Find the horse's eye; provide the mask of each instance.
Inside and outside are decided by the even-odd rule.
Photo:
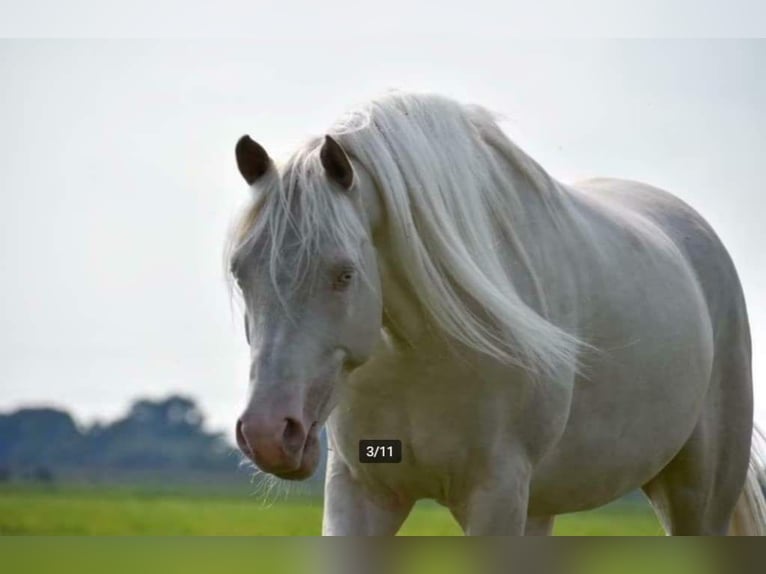
[[[245,314],[244,317],[244,323],[246,339],[248,344],[250,344],[249,320],[247,314]]]
[[[354,269],[350,267],[344,267],[337,273],[333,282],[333,289],[340,291],[347,289],[351,283],[353,279],[354,275]]]

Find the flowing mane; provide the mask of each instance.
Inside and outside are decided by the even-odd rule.
[[[350,156],[366,168],[378,188],[397,265],[435,324],[455,340],[506,363],[520,365],[535,373],[548,374],[576,366],[580,341],[539,314],[522,300],[495,247],[510,239],[522,258],[526,258],[523,245],[518,245],[509,214],[519,211],[521,204],[505,162],[512,162],[542,194],[554,181],[503,134],[492,114],[480,107],[463,105],[439,96],[395,93],[374,100],[345,115],[328,130]],[[325,239],[347,246],[362,231],[348,199],[323,191],[318,139],[300,148],[279,172],[269,174],[258,197],[235,232],[233,262],[262,236],[268,237],[272,272],[277,269],[287,235],[298,239],[300,260],[309,263]]]

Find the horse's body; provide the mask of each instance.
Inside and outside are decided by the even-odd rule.
[[[449,333],[449,319],[438,319],[416,278],[405,269],[408,257],[395,197],[388,197],[391,176],[369,158],[373,145],[366,148],[357,141],[371,125],[386,136],[392,157],[403,163],[390,118],[381,112],[360,130],[337,129],[337,140],[348,153],[358,195],[355,206],[375,250],[375,272],[382,295],[382,337],[333,389],[332,411],[327,420],[330,442],[323,532],[328,534],[395,533],[418,498],[434,498],[449,508],[467,533],[546,533],[555,515],[600,506],[640,486],[648,495],[669,533],[725,534],[746,480],[753,428],[749,330],[743,295],[733,264],[716,235],[698,214],[674,196],[642,184],[615,180],[592,180],[570,187],[558,183],[505,138],[487,115],[420,97],[393,97],[390,106],[406,113],[398,120],[417,122],[418,114],[462,113],[495,187],[487,216],[498,223],[484,249],[494,252],[493,260],[470,262],[472,243],[480,254],[482,236],[459,218],[483,190],[439,190],[415,189],[403,167],[408,207],[415,215],[407,240],[426,243],[429,236],[422,212],[422,194],[434,193],[437,227],[466,234],[469,276],[462,285],[460,270],[446,274],[445,284],[463,299],[465,312],[481,325],[494,325],[493,309],[472,291],[474,275],[496,264],[511,279],[519,305],[534,312],[532,320],[519,313],[519,324],[532,321],[529,333],[508,331],[509,348],[534,348],[509,359],[501,347],[484,349],[474,340]],[[400,464],[364,464],[358,458],[359,439],[401,439],[404,455]],[[763,499],[753,489],[737,509],[751,529],[763,528]],[[540,336],[547,324],[561,329],[561,352],[554,348],[537,363],[534,347],[557,338],[558,332]],[[434,269],[450,270],[454,260],[433,249]],[[450,253],[459,249],[448,235],[440,240]],[[239,257],[255,248],[239,238]],[[454,183],[460,166],[444,165]],[[332,179],[338,177],[324,157],[323,162]],[[449,148],[451,143],[433,139],[433,145]],[[475,177],[477,164],[465,166]],[[329,406],[316,419],[328,418]]]

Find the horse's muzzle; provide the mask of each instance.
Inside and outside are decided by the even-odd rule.
[[[275,417],[264,414],[246,412],[237,422],[235,431],[237,443],[241,451],[263,471],[288,480],[301,480],[309,477],[315,470],[319,460],[318,424],[314,423],[308,427],[296,417]]]

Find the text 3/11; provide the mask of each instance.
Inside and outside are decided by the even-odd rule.
[[[402,456],[401,441],[397,440],[360,440],[359,445],[359,461],[365,463],[396,463],[401,462]]]

